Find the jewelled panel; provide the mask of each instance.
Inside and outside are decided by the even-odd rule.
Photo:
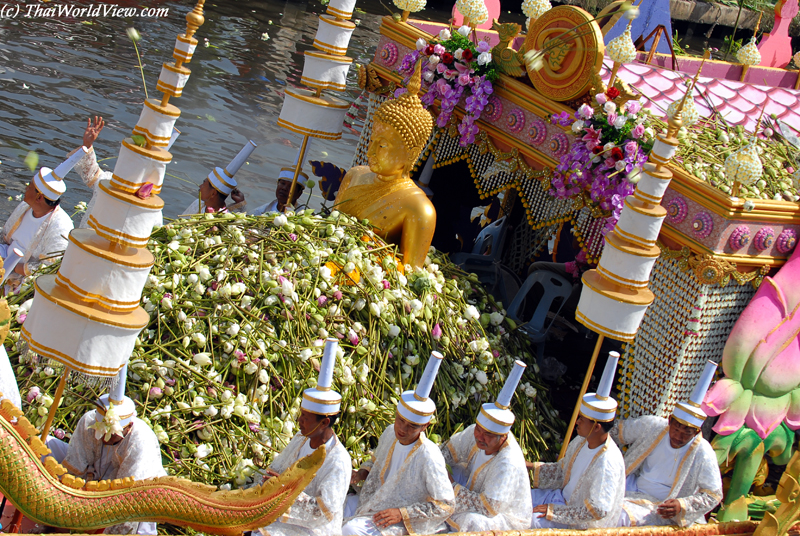
[[[690,265],[688,256],[672,254],[659,257],[652,272],[649,287],[656,297],[646,314],[634,341],[627,345],[621,359],[618,386],[620,397],[621,417],[626,418],[650,414],[665,417],[669,415],[677,402],[687,399],[699,378],[707,360],[719,362],[728,336],[740,314],[753,296],[763,274],[748,280],[746,276],[740,281],[730,275],[721,277],[719,263],[706,264],[701,260]],[[718,281],[709,284],[703,282]]]

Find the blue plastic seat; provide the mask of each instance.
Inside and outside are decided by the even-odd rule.
[[[538,270],[529,275],[517,293],[507,310],[507,316],[516,322],[522,324],[518,329],[527,336],[535,346],[537,361],[541,361],[544,357],[543,353],[547,334],[555,319],[572,291],[572,284],[561,276],[546,270]],[[535,310],[531,319],[523,324],[522,315],[526,298],[537,283],[543,288],[543,294],[536,306]],[[561,299],[557,308],[548,321],[548,314],[554,301],[560,298]]]

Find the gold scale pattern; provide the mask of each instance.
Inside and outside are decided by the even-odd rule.
[[[42,464],[39,458],[51,452],[39,438],[37,430],[9,400],[3,400],[0,406],[0,493],[28,518],[42,524],[81,531],[93,530],[128,521],[156,521],[191,527],[199,531],[232,536],[270,524],[286,511],[315,475],[325,458],[324,448],[300,460],[281,475],[249,490],[219,491],[215,487],[174,477],[165,477],[136,481],[132,478],[88,482],[72,476],[49,455]]]

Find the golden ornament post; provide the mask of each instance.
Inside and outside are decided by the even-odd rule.
[[[578,400],[573,411],[570,422],[563,440],[561,449],[558,458],[559,460],[564,457],[579,413],[581,402],[588,388],[588,385],[592,376],[601,347],[605,337],[603,334],[599,334],[582,386],[578,396]]]
[[[59,381],[46,421],[41,432],[40,441],[45,442],[47,438],[55,416],[55,413],[62,397],[70,370],[67,366],[65,369]]]

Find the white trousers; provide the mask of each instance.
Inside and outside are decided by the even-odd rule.
[[[342,528],[342,536],[382,536],[380,531],[373,521],[371,517],[356,517],[347,522]]]
[[[535,488],[531,490],[532,507],[534,507],[545,504],[566,504],[560,489],[541,489]],[[549,528],[570,528],[569,525],[553,522],[546,519],[543,514],[535,513],[532,516],[530,529]]]

